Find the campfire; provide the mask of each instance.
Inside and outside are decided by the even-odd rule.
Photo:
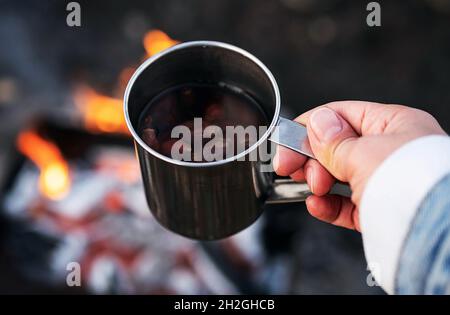
[[[22,259],[19,263],[24,269],[41,270],[32,274],[40,281],[65,284],[66,264],[73,261],[80,263],[83,284],[92,293],[175,293],[191,294],[204,293],[242,293],[239,283],[230,280],[229,275],[207,254],[211,249],[217,253],[222,253],[221,263],[227,261],[248,276],[263,265],[263,254],[257,243],[249,247],[239,245],[255,241],[258,225],[239,235],[214,245],[207,245],[191,241],[166,231],[151,217],[143,191],[139,169],[124,118],[121,95],[136,66],[129,66],[124,68],[117,80],[117,89],[109,95],[104,95],[84,83],[77,86],[73,95],[76,110],[81,118],[81,124],[73,125],[45,117],[18,135],[16,145],[21,162],[5,194],[4,207],[11,221],[26,227],[27,231],[20,240],[19,248],[32,246],[33,252],[21,252]],[[162,31],[153,30],[145,34],[143,41],[146,58],[177,43]],[[246,288],[250,280],[244,276],[234,277],[246,280]],[[36,263],[46,261],[43,266]]]
[[[57,200],[66,196],[70,188],[70,175],[68,164],[64,159],[58,147],[53,143],[41,137],[34,130],[28,130],[20,133],[17,140],[17,146],[20,152],[33,162],[40,169],[39,184],[39,188],[42,194],[51,199]],[[122,99],[100,94],[91,87],[85,85],[81,85],[74,91],[74,102],[78,109],[82,115],[85,128],[89,131],[95,133],[119,133],[128,135],[129,131],[126,125],[123,113],[123,106]],[[178,41],[172,39],[165,33],[159,30],[150,30],[145,35],[143,39],[143,46],[146,52],[145,59],[151,56],[178,43]],[[121,73],[119,77],[117,94],[122,94],[126,84],[134,71],[136,67],[127,67]]]

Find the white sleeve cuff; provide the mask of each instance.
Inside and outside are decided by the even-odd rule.
[[[421,202],[432,187],[444,176],[450,172],[450,137],[434,135],[424,137],[411,141],[395,151],[378,167],[370,178],[363,193],[360,208],[360,222],[366,259],[375,279],[389,295],[395,293],[395,283],[396,271],[403,244],[415,214]]]

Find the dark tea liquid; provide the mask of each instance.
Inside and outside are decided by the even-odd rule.
[[[190,154],[192,162],[206,162],[204,156],[200,156],[198,150],[193,149],[194,137],[202,137],[201,145],[211,145],[211,138],[202,138],[203,132],[208,126],[216,126],[222,130],[223,139],[217,139],[212,151],[217,150],[222,159],[235,155],[248,148],[258,140],[260,133],[256,138],[246,136],[242,137],[227,133],[227,126],[241,126],[245,128],[252,126],[259,130],[259,127],[267,126],[268,122],[266,116],[257,102],[247,94],[238,89],[222,84],[213,85],[207,84],[186,84],[166,90],[151,100],[142,114],[139,125],[140,136],[149,147],[166,156],[171,157],[172,148],[179,138],[173,138],[171,134],[174,127],[182,125],[188,127],[192,136],[190,143],[183,144],[180,150]],[[194,126],[194,118],[201,118],[202,127],[198,129],[198,124]]]

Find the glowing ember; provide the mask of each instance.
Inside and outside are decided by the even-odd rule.
[[[33,161],[40,170],[39,184],[39,188],[42,194],[47,197],[55,200],[62,199],[68,192],[71,184],[69,172],[69,166],[62,156],[61,152],[56,145],[40,137],[39,135],[32,131],[25,131],[20,134],[17,140],[17,144],[19,151],[26,155],[29,159]]]
[[[163,32],[159,30],[153,30],[146,33],[143,40],[143,44],[148,56],[149,57],[160,52],[161,51],[170,47],[180,42],[172,39],[167,35]]]
[[[86,128],[91,131],[95,132],[116,133],[123,133],[128,134],[128,130],[126,124],[123,113],[122,100],[99,94],[91,88],[84,87],[86,88],[79,88],[75,94],[75,102],[81,112],[82,112]]]
[[[128,151],[126,154],[117,150],[114,154],[100,154],[96,162],[96,169],[100,172],[104,172],[110,175],[114,175],[123,182],[131,184],[137,182],[140,178],[140,173],[138,164],[136,162],[134,155],[128,155]]]

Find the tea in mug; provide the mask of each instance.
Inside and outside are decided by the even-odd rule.
[[[139,129],[142,140],[152,149],[166,156],[174,158],[174,152],[191,162],[209,162],[214,158],[220,160],[240,153],[247,149],[259,139],[261,127],[267,127],[268,119],[259,105],[251,96],[237,88],[223,84],[185,84],[164,91],[150,101],[143,112],[140,120]],[[183,133],[189,131],[187,135]],[[184,137],[180,137],[181,132]]]

